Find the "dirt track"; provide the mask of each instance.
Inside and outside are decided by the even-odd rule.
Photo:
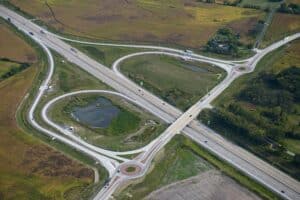
[[[256,195],[244,188],[228,177],[222,174],[220,171],[211,170],[194,177],[181,181],[171,184],[153,192],[145,198],[148,200],[170,200],[168,199],[177,200],[234,200],[238,199],[249,200],[256,200],[260,199]]]

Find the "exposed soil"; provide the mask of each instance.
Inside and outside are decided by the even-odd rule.
[[[199,175],[191,178],[168,185],[162,188],[151,193],[146,199],[149,200],[170,200],[168,199],[177,200],[232,200],[236,199],[249,200],[259,200],[260,198],[246,189],[241,186],[230,178],[224,175],[220,172],[215,170],[210,170]]]

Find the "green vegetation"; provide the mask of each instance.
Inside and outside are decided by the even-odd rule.
[[[129,186],[116,197],[118,199],[142,199],[151,192],[165,185],[194,176],[200,173],[208,170],[213,167],[196,154],[189,146],[186,139],[181,136],[176,136],[171,142],[167,144],[164,150],[155,158],[154,163],[155,167],[147,174],[143,182],[139,183],[134,183]],[[128,193],[134,196],[128,198]]]
[[[290,46],[282,48],[268,55],[259,63],[255,72],[246,76],[242,77],[235,81],[231,87],[227,89],[221,97],[216,100],[217,105],[216,109],[203,111],[200,115],[200,119],[209,126],[215,129],[220,133],[281,169],[288,173],[296,179],[300,179],[300,171],[297,162],[299,151],[291,145],[299,142],[300,128],[299,130],[300,116],[299,98],[300,72],[300,68],[292,66],[299,64],[299,40]],[[295,157],[286,151],[296,153]]]
[[[120,47],[112,47],[93,45],[85,45],[73,43],[70,44],[73,45],[81,51],[85,53],[90,56],[92,58],[110,68],[114,61],[123,56],[133,53],[141,51],[143,51],[143,49],[130,48]]]
[[[134,167],[128,167],[127,169],[126,167],[126,172],[130,172],[128,173],[133,172],[137,169]]]
[[[0,81],[1,81],[10,77],[16,74],[21,72],[31,66],[29,65],[31,64],[25,63],[20,63],[18,67],[12,66],[5,72],[2,73],[4,74],[0,74]]]
[[[13,68],[19,67],[19,64],[18,64],[14,62],[5,61],[1,60],[0,63],[0,77],[1,77]]]
[[[109,126],[110,132],[114,135],[119,135],[125,132],[130,132],[128,131],[136,130],[138,126],[140,123],[141,119],[137,116],[127,110],[123,109],[121,109],[121,113],[113,120],[110,127]]]
[[[177,134],[169,143],[168,143],[163,151],[154,159],[153,164],[155,166],[146,176],[141,182],[133,183],[115,197],[118,199],[142,199],[150,193],[168,184],[194,176],[211,169],[215,167],[225,174],[231,177],[236,181],[254,192],[264,199],[280,199],[274,194],[260,184],[246,176],[241,172],[225,162],[221,160],[189,139]]]
[[[183,110],[185,110],[191,106],[225,77],[225,72],[219,68],[205,63],[186,61],[165,56],[149,55],[144,56],[140,56],[132,58],[122,63],[120,67],[121,71],[127,76],[138,84],[143,86],[148,90],[159,96],[168,102]]]
[[[51,118],[58,123],[75,127],[75,132],[82,138],[95,145],[101,146],[101,147],[118,151],[131,150],[145,145],[155,138],[164,131],[165,125],[158,119],[154,117],[140,108],[116,96],[103,94],[93,95],[85,94],[87,95],[80,95],[68,98],[65,100],[59,102],[51,109],[50,114]],[[79,122],[72,117],[71,118],[71,113],[74,107],[81,106],[85,106],[101,97],[108,99],[120,110],[120,112],[117,117],[113,119],[107,128],[93,128]]]
[[[246,54],[246,55],[250,53],[250,50],[253,44],[249,44],[247,47],[240,42],[239,39],[240,35],[233,33],[232,29],[224,28],[220,28],[213,38],[209,40],[206,46],[206,51],[207,51],[220,54],[230,55],[234,57],[241,57]]]
[[[280,8],[278,10],[279,12],[293,14],[298,14],[299,16],[300,12],[300,5],[293,3],[288,3],[290,4],[284,3],[283,2],[280,6]]]
[[[281,0],[242,0],[240,4],[238,5],[240,6],[248,8],[259,9],[264,9],[268,10],[271,9],[278,8],[281,2]]]

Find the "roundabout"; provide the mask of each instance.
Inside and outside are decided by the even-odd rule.
[[[125,176],[130,179],[133,179],[142,176],[144,173],[144,167],[141,163],[133,161],[128,161],[130,162],[125,162],[120,165],[118,169],[118,171],[121,175]]]

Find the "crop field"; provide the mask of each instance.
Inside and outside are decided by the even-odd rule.
[[[125,73],[127,76],[138,84],[140,84],[150,91],[164,99],[173,105],[174,105],[183,110],[186,109],[198,100],[225,77],[225,72],[219,68],[211,66],[205,63],[200,63],[188,61],[184,61],[166,56],[146,55],[135,57],[122,63],[120,67],[121,71]]]
[[[279,13],[275,13],[274,17],[270,25],[269,26],[263,41],[262,45],[265,46],[283,38],[293,33],[299,32],[300,28],[300,16],[298,15],[287,14]]]
[[[93,171],[74,161],[49,147],[23,132],[18,127],[15,120],[15,112],[20,102],[31,84],[34,77],[37,71],[37,65],[32,67],[0,83],[0,94],[6,94],[1,97],[0,116],[0,131],[1,137],[0,144],[0,157],[2,161],[0,164],[0,193],[2,198],[7,199],[42,199],[49,198],[62,199],[65,192],[74,187],[82,187],[90,183],[93,179]]]
[[[36,61],[36,57],[35,53],[31,47],[21,39],[14,34],[1,19],[0,21],[0,53],[1,51],[0,57],[1,59],[5,58],[14,61],[23,62],[27,62],[32,63]]]
[[[104,0],[100,2],[96,0],[92,0],[82,1],[78,0],[68,1],[48,1],[48,4],[40,0],[10,0],[12,4],[29,14],[37,17],[50,26],[62,33],[97,39],[104,41],[147,42],[156,43],[173,44],[194,48],[198,48],[204,45],[213,34],[221,27],[234,25],[245,32],[241,32],[241,38],[248,38],[247,32],[257,23],[251,23],[257,21],[264,16],[263,12],[257,10],[211,4],[200,3],[192,0],[173,0],[167,1],[145,0],[117,1],[119,0]]]

